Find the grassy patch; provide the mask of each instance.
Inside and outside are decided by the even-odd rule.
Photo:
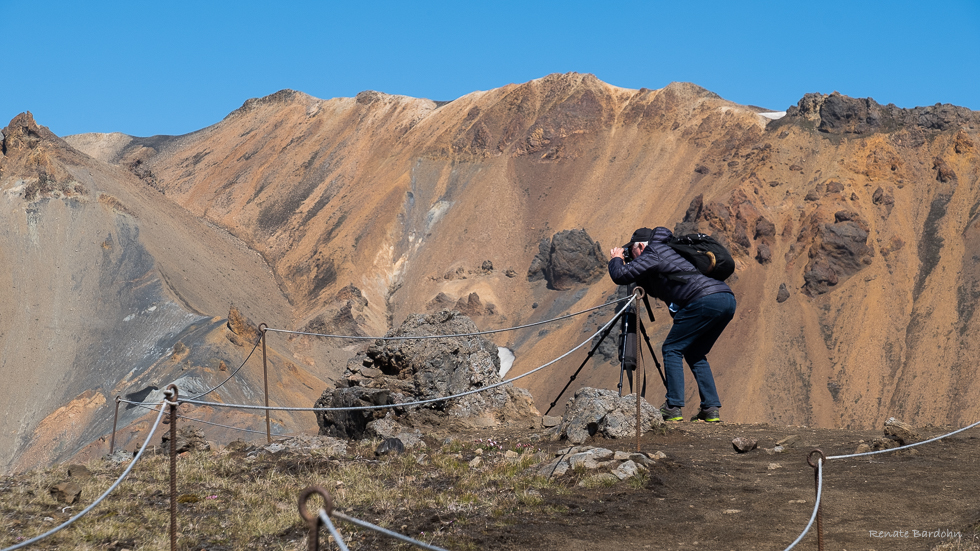
[[[542,495],[547,492],[560,494],[571,491],[565,483],[538,476],[535,468],[545,457],[534,446],[455,441],[440,448],[374,459],[371,443],[351,446],[346,458],[286,452],[249,457],[241,452],[189,452],[178,457],[177,473],[178,547],[186,549],[307,549],[306,528],[298,513],[297,501],[301,490],[314,484],[331,493],[335,507],[347,514],[425,541],[455,549],[476,549],[467,532],[471,527],[512,523],[523,514],[555,514]],[[93,511],[69,527],[31,547],[37,549],[169,549],[169,459],[163,454],[144,456],[125,482]],[[115,481],[126,466],[96,460],[86,465],[94,476],[74,481],[82,490],[80,502],[70,506],[57,502],[48,492],[53,485],[69,480],[65,465],[0,479],[0,547],[10,546],[50,530],[86,507]],[[337,525],[351,549],[375,548],[386,545],[383,536],[343,523]],[[320,508],[319,498],[313,497],[308,505],[312,512]],[[325,542],[328,534],[323,530],[320,542]],[[402,544],[387,543],[393,549]],[[481,461],[471,466],[477,456]]]

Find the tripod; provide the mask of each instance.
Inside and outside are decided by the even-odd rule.
[[[619,319],[621,327],[621,342],[619,347],[621,367],[618,388],[619,396],[622,396],[624,373],[628,379],[631,392],[633,388],[633,372],[636,368],[639,349],[636,337],[638,326],[666,388],[666,378],[653,350],[652,345],[645,329],[638,319],[635,306],[631,305],[623,310],[613,319],[602,333],[599,340],[592,346],[585,359],[571,376],[569,380],[550,405],[545,416],[557,405],[559,399],[570,386],[607,337]],[[643,289],[632,284],[627,289],[629,293],[643,299],[652,323],[654,320],[653,312]],[[645,380],[641,394],[645,395]]]

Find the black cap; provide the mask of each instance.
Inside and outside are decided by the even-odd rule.
[[[653,238],[654,234],[654,230],[649,228],[640,228],[634,231],[630,239],[630,244],[638,242],[649,242]]]

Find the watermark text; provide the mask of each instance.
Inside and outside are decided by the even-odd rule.
[[[875,538],[960,538],[962,533],[944,529],[939,530],[869,530],[870,537]]]

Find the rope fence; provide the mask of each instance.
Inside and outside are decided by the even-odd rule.
[[[158,404],[159,410],[157,417],[144,442],[137,453],[124,471],[112,485],[91,504],[77,514],[58,526],[40,535],[7,548],[1,551],[11,551],[23,548],[38,542],[47,538],[66,528],[84,516],[98,505],[107,497],[126,479],[133,468],[142,456],[161,421],[166,406],[172,402],[165,400]]]
[[[240,409],[248,409],[270,411],[308,411],[312,412],[325,411],[343,411],[385,409],[416,406],[445,401],[487,391],[513,382],[547,368],[568,356],[590,342],[597,335],[606,329],[606,324],[587,339],[559,357],[516,377],[472,390],[452,395],[403,403],[363,406],[315,408],[268,406],[262,406],[239,404],[232,404],[191,400],[184,400],[183,403]]]
[[[238,368],[233,371],[224,381],[206,391],[191,397],[195,399],[202,397],[218,389],[233,378],[245,365],[252,356],[258,347],[262,342],[262,338],[256,339],[256,342],[252,349]]]
[[[265,432],[231,425],[222,424],[178,414],[177,418],[189,421],[229,429],[244,432],[265,435]],[[120,402],[130,404],[144,409],[155,410],[152,406],[149,406],[140,402],[136,402],[120,399]],[[279,433],[275,436],[282,436],[286,437],[291,436],[302,436],[302,433]]]
[[[380,337],[345,335],[328,334],[290,330],[266,327],[264,331],[301,335],[350,340],[380,340],[384,341],[395,340],[418,340],[476,336],[512,331],[552,323],[597,310],[616,304],[625,300],[633,300],[632,297],[623,297],[604,304],[562,316],[541,321],[507,328],[466,333],[438,335],[404,336],[390,336]]]
[[[521,375],[496,383],[465,392],[447,396],[401,403],[366,406],[358,406],[319,408],[264,406],[201,401],[189,399],[180,402],[202,406],[206,406],[271,411],[307,411],[311,412],[332,411],[344,411],[386,409],[416,406],[445,401],[487,391],[526,377],[553,365],[589,343],[613,323],[615,316],[584,341],[560,356]],[[617,313],[616,317],[632,305],[634,299],[630,299],[624,307]]]
[[[818,522],[818,550],[823,551],[823,536],[820,524],[820,517],[822,482],[822,468],[825,461],[838,460],[896,452],[912,448],[944,439],[980,425],[980,421],[945,434],[922,441],[893,448],[852,454],[848,454],[825,457],[822,451],[818,449],[811,451],[807,458],[808,463],[815,471],[816,500],[813,513],[809,522],[800,535],[785,551],[788,551],[800,542],[810,529],[815,518]],[[815,455],[820,455],[815,464],[811,458]]]

